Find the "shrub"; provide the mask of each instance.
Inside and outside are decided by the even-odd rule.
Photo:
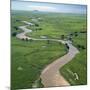
[[[18,30],[18,27],[14,26],[14,29]]]
[[[39,27],[39,24],[35,24],[36,27]]]
[[[61,35],[61,39],[64,39],[66,37],[63,35]]]
[[[17,32],[13,32],[12,35],[12,36],[16,36],[17,34]]]

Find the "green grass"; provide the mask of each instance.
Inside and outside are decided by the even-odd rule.
[[[47,35],[52,38],[60,38],[61,35],[67,35],[72,32],[73,34],[73,32],[86,30],[86,17],[81,15],[82,16],[70,14],[51,14],[53,13],[49,14],[51,13],[47,14],[48,15],[44,16],[42,22],[37,22],[39,23],[39,27],[43,29],[41,30],[35,31],[31,34],[26,34],[33,37],[41,38],[40,37],[40,36],[45,35]],[[35,30],[35,27],[34,28]]]
[[[47,65],[53,61],[57,58],[60,57],[66,53],[65,48],[63,45],[56,42],[51,42],[51,44],[47,44],[47,41],[34,41],[30,42],[30,41],[27,42],[19,40],[15,38],[12,38],[12,63],[11,61],[12,68],[11,66],[12,70],[12,88],[31,88],[34,82],[38,79],[43,68]],[[24,69],[22,70],[18,70],[18,67],[22,67]],[[46,46],[47,47],[42,47],[42,46]]]
[[[59,13],[39,13],[39,12],[37,13],[25,11],[13,11],[12,14],[13,12],[12,20],[15,19],[13,20],[17,19],[21,20],[25,20],[29,22],[32,22],[32,18],[37,18],[35,19],[40,18],[41,18],[41,21],[36,22],[39,24],[39,28],[42,28],[42,30],[35,31],[35,29],[38,28],[34,26],[30,27],[27,27],[33,30],[34,31],[31,35],[31,33],[26,34],[33,37],[40,38],[40,36],[44,35],[48,35],[48,37],[55,38],[60,38],[61,35],[67,35],[72,32],[81,31],[86,30],[86,15],[78,14],[73,14],[65,13],[67,14]],[[18,23],[20,26],[20,24],[24,25],[22,23]],[[15,23],[14,24],[15,26]]]
[[[79,45],[77,44],[82,45],[86,48],[87,48],[87,34],[86,33],[82,34],[84,33],[80,33],[77,37],[73,37],[73,43],[78,49],[77,45]]]
[[[79,50],[80,51],[79,54],[77,54],[75,58],[72,58],[74,59],[60,69],[61,74],[63,75],[68,82],[72,85],[86,85],[87,83],[87,60],[86,55],[87,57],[86,53],[87,53],[86,47],[87,49],[86,42],[87,42],[86,39],[86,34],[79,34],[78,36],[73,38],[74,42],[73,41],[74,44]],[[86,48],[84,49],[79,49],[77,46],[77,44],[82,45]],[[78,76],[78,80],[75,80],[76,76],[71,73],[77,73]]]
[[[12,35],[11,46],[12,50],[11,61],[11,88],[13,89],[28,88],[32,88],[32,85],[36,84],[38,88],[39,87],[43,87],[42,83],[41,85],[40,75],[41,71],[49,64],[55,60],[55,59],[64,55],[67,51],[64,45],[61,44],[57,42],[50,42],[50,44],[47,43],[47,41],[26,41],[20,40],[13,36]],[[75,32],[86,31],[86,15],[75,14],[51,13],[39,13],[41,12],[36,13],[25,11],[12,11],[12,19],[11,32],[15,32],[19,33],[23,31],[19,30],[16,30],[12,27],[16,26],[25,25],[24,23],[15,21],[18,19],[23,21],[24,20],[31,22],[32,18],[39,18],[39,17],[43,20],[36,22],[40,25],[39,26],[38,28],[42,28],[42,30],[38,30],[36,31],[34,30],[38,27],[34,26],[30,27],[28,25],[28,28],[33,30],[33,32],[32,33],[28,33],[27,35],[35,38],[40,38],[40,36],[45,35],[49,36],[47,37],[49,38],[53,38],[60,39],[62,34],[66,36],[71,33]],[[61,72],[66,79],[72,84],[70,85],[85,84],[86,84],[86,49],[84,50],[80,49],[80,54],[77,55],[70,63],[70,64],[65,65],[61,70]],[[73,43],[77,48],[77,44],[84,45],[86,48],[86,35],[84,34],[82,34],[76,37],[73,37]],[[68,73],[66,69],[70,69],[71,71],[79,73],[80,79],[79,81],[75,81],[71,82],[67,79],[69,78],[73,79],[73,76],[72,76]],[[21,70],[18,70],[18,68],[21,68]]]

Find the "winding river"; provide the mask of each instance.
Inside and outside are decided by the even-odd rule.
[[[49,87],[53,86],[51,87],[56,86],[66,86],[70,85],[64,78],[60,73],[59,71],[62,66],[63,66],[73,59],[77,53],[79,53],[78,49],[72,45],[73,44],[69,41],[60,40],[54,39],[38,39],[26,36],[27,33],[32,33],[32,30],[28,29],[27,30],[27,26],[33,25],[33,24],[26,21],[21,21],[27,25],[22,26],[18,26],[20,27],[18,28],[24,32],[22,32],[16,35],[17,38],[22,39],[26,39],[26,37],[29,41],[30,39],[35,40],[48,40],[53,41],[60,42],[64,44],[67,44],[69,46],[68,53],[65,55],[59,58],[53,62],[51,64],[47,65],[47,67],[42,71],[40,76],[42,84],[45,86],[43,87]]]

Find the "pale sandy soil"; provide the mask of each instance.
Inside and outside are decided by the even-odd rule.
[[[65,55],[56,60],[52,63],[47,66],[42,72],[40,78],[41,76],[42,82],[42,83],[45,87],[58,86],[66,86],[70,85],[63,77],[60,73],[59,71],[61,67],[68,63],[68,62],[72,60],[72,57],[73,59],[78,52],[79,54],[79,51],[71,44],[70,44],[67,42],[69,46],[69,48],[70,48],[68,53]]]

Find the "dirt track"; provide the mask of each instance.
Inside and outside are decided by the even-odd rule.
[[[69,46],[69,48],[70,48],[68,53],[60,58],[56,60],[45,68],[42,72],[40,78],[41,76],[42,82],[42,83],[45,87],[56,86],[66,86],[70,85],[62,76],[59,71],[61,67],[68,63],[68,62],[72,60],[72,57],[73,59],[78,52],[79,54],[79,51],[71,44],[67,42]]]

